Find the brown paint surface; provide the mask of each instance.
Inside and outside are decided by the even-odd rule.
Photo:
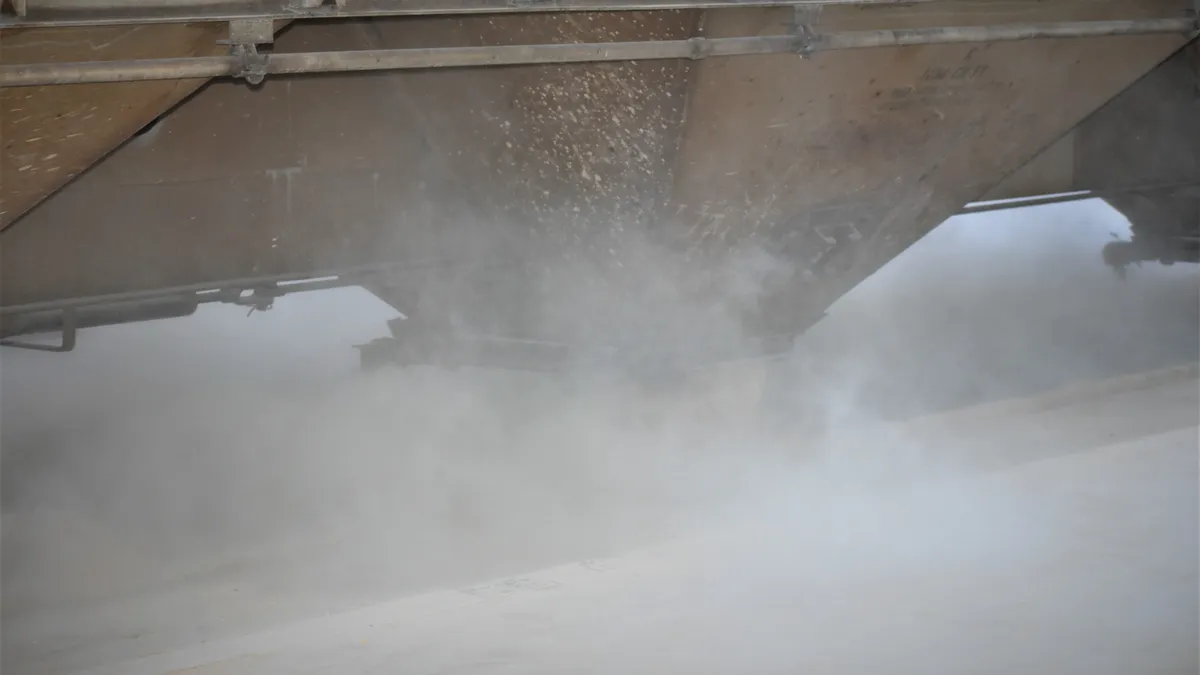
[[[0,241],[0,303],[8,305],[397,260],[423,265],[422,283],[432,289],[482,286],[480,303],[499,292],[528,293],[520,272],[475,274],[480,263],[604,265],[624,245],[649,239],[696,258],[722,257],[746,241],[792,261],[795,274],[774,284],[762,310],[774,330],[792,331],[973,198],[978,198],[1183,44],[1173,35],[909,47],[823,53],[806,60],[787,55],[717,59],[275,78],[256,91],[231,82],[216,82],[6,231]],[[279,40],[279,51],[684,38],[785,32],[791,12],[759,9],[697,12],[649,12],[413,19],[297,25]],[[5,174],[29,174],[2,187],[8,205],[28,203],[59,184],[48,175],[77,173],[196,84],[144,83],[4,91]],[[947,2],[920,6],[825,9],[817,30],[1162,16],[1181,3],[1146,0],[1136,3]],[[37,119],[47,125],[57,110],[94,115],[89,106],[114,106],[99,131],[69,142],[70,123],[54,122],[54,146],[38,151],[35,172],[10,148],[37,143],[33,129],[11,116],[24,95],[36,96]],[[209,27],[177,27],[194,54],[212,39]],[[507,327],[530,322],[537,301],[511,310]]]
[[[162,113],[194,92],[204,82],[193,80],[0,89],[0,231],[100,159]],[[21,29],[0,32],[0,62],[10,64],[198,56],[221,53],[216,41],[223,35],[223,26],[204,23],[157,26],[122,26],[95,28]]]

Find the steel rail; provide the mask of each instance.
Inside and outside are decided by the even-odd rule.
[[[747,37],[601,43],[394,49],[262,54],[249,63],[244,55],[95,62],[26,64],[0,66],[0,87],[17,87],[206,78],[421,69],[677,59],[816,52],[847,49],[1058,38],[1076,38],[1197,32],[1195,18],[1174,18],[884,30],[857,31],[812,35],[791,34]]]
[[[224,22],[261,19],[284,21],[300,19],[336,19],[399,16],[460,15],[488,13],[596,12],[734,8],[741,7],[793,7],[839,5],[875,5],[923,3],[936,0],[347,0],[337,3],[308,3],[259,0],[248,2],[231,2],[200,6],[141,8],[114,8],[99,10],[35,9],[22,16],[0,16],[0,30],[12,28],[66,27],[179,23]]]

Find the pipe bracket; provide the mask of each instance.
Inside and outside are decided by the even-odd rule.
[[[230,55],[237,61],[237,67],[232,76],[238,79],[243,79],[252,86],[256,86],[262,83],[267,73],[268,67],[268,55],[259,53],[256,44],[236,44],[231,46]]]
[[[794,52],[805,58],[811,56],[817,49],[820,39],[817,29],[821,12],[821,5],[798,5],[794,7],[791,29],[794,45]]]

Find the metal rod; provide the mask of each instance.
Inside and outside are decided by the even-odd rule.
[[[967,215],[1035,206],[1047,205],[1094,199],[1101,199],[1126,195],[1153,193],[1163,193],[1174,194],[1179,193],[1200,195],[1200,183],[1186,182],[1120,189],[1075,191],[1065,193],[1027,198],[1009,199],[968,204],[954,215]]]
[[[776,36],[629,42],[605,43],[523,45],[513,46],[351,51],[270,55],[267,65],[267,74],[297,74],[301,73],[446,68],[509,65],[582,63],[589,62],[700,58],[715,56],[785,53],[794,49],[795,42],[791,36]]]
[[[834,33],[802,39],[792,35],[631,42],[370,50],[272,54],[260,56],[256,71],[270,75],[311,73],[417,69],[669,59],[789,53],[889,46],[1002,41],[1043,38],[1086,37],[1172,33],[1190,33],[1196,30],[1196,20],[1188,18],[1088,22],[1075,22],[976,27],[955,27]],[[58,63],[0,66],[0,87],[13,87],[154,80],[193,79],[243,75],[248,64],[234,56],[100,62]]]
[[[273,284],[289,284],[278,289],[286,293],[302,290],[312,290],[316,287],[300,288],[299,281],[314,284],[327,284],[322,288],[332,288],[338,285],[354,285],[373,275],[392,273],[396,274],[417,273],[431,269],[443,269],[456,266],[505,266],[505,260],[480,260],[462,259],[455,261],[443,259],[432,259],[421,261],[390,261],[343,268],[229,279],[155,289],[99,295],[69,299],[0,306],[0,316],[58,310],[66,308],[133,302],[166,297],[218,292],[224,289],[249,290]],[[338,277],[346,283],[335,285],[332,277]],[[199,296],[199,302],[208,302],[205,296]]]
[[[1082,191],[1041,197],[1006,200],[967,205],[954,215],[966,215],[1006,210],[1025,207],[1047,205],[1081,201],[1101,197],[1097,193],[1089,191]]]
[[[508,65],[552,64],[611,61],[696,58],[712,55],[730,56],[748,54],[785,53],[792,50],[794,39],[786,36],[598,43],[339,51],[264,55],[263,69],[267,75]],[[223,77],[237,75],[243,64],[234,56],[1,66],[0,87],[10,87]]]
[[[189,58],[47,64],[0,66],[0,88],[68,84],[127,82],[151,80],[206,79],[231,75],[236,72],[237,62],[231,57],[197,57]]]
[[[953,43],[968,43],[1055,38],[1077,38],[1119,36],[1165,33],[1191,33],[1198,29],[1196,18],[1182,17],[1178,18],[1077,22],[901,29],[845,32],[816,36],[815,50],[905,46]]]
[[[33,10],[22,16],[0,16],[0,28],[66,27],[176,23],[224,22],[252,19],[269,19],[281,21],[301,19],[341,19],[359,17],[453,15],[495,13],[634,11],[823,5],[870,5],[931,2],[935,0],[346,0],[341,3],[320,3],[315,6],[306,6],[287,0],[256,0],[205,5],[183,5],[171,7],[125,7],[81,10],[53,9]]]

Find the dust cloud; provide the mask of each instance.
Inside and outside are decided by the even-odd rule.
[[[1143,267],[1118,280],[1100,263],[1099,246],[1128,226],[1104,205],[1088,202],[952,220],[842,300],[763,381],[755,369],[728,368],[674,400],[598,375],[559,379],[526,373],[411,368],[359,374],[349,345],[379,336],[394,313],[362,291],[283,299],[273,312],[245,318],[241,310],[213,306],[186,320],[85,331],[78,352],[64,356],[4,351],[2,388],[4,673],[68,672],[435,588],[459,586],[584,558],[606,556],[750,520],[767,529],[739,532],[740,541],[771,541],[780,523],[809,533],[779,550],[740,544],[714,556],[712,602],[768,607],[799,591],[781,588],[791,568],[825,608],[839,613],[831,579],[870,578],[870,570],[951,567],[984,577],[1000,574],[1013,556],[1034,558],[1047,552],[1039,507],[998,483],[981,484],[930,458],[919,442],[873,424],[1097,378],[1196,360],[1200,287],[1194,267]],[[756,620],[738,638],[760,645],[790,638]],[[778,562],[772,574],[746,579],[764,555]],[[749,419],[761,392],[769,424]],[[659,598],[658,612],[687,613],[668,596]],[[684,650],[686,626],[660,639]],[[621,644],[597,639],[581,656]],[[904,589],[871,588],[882,597]]]

